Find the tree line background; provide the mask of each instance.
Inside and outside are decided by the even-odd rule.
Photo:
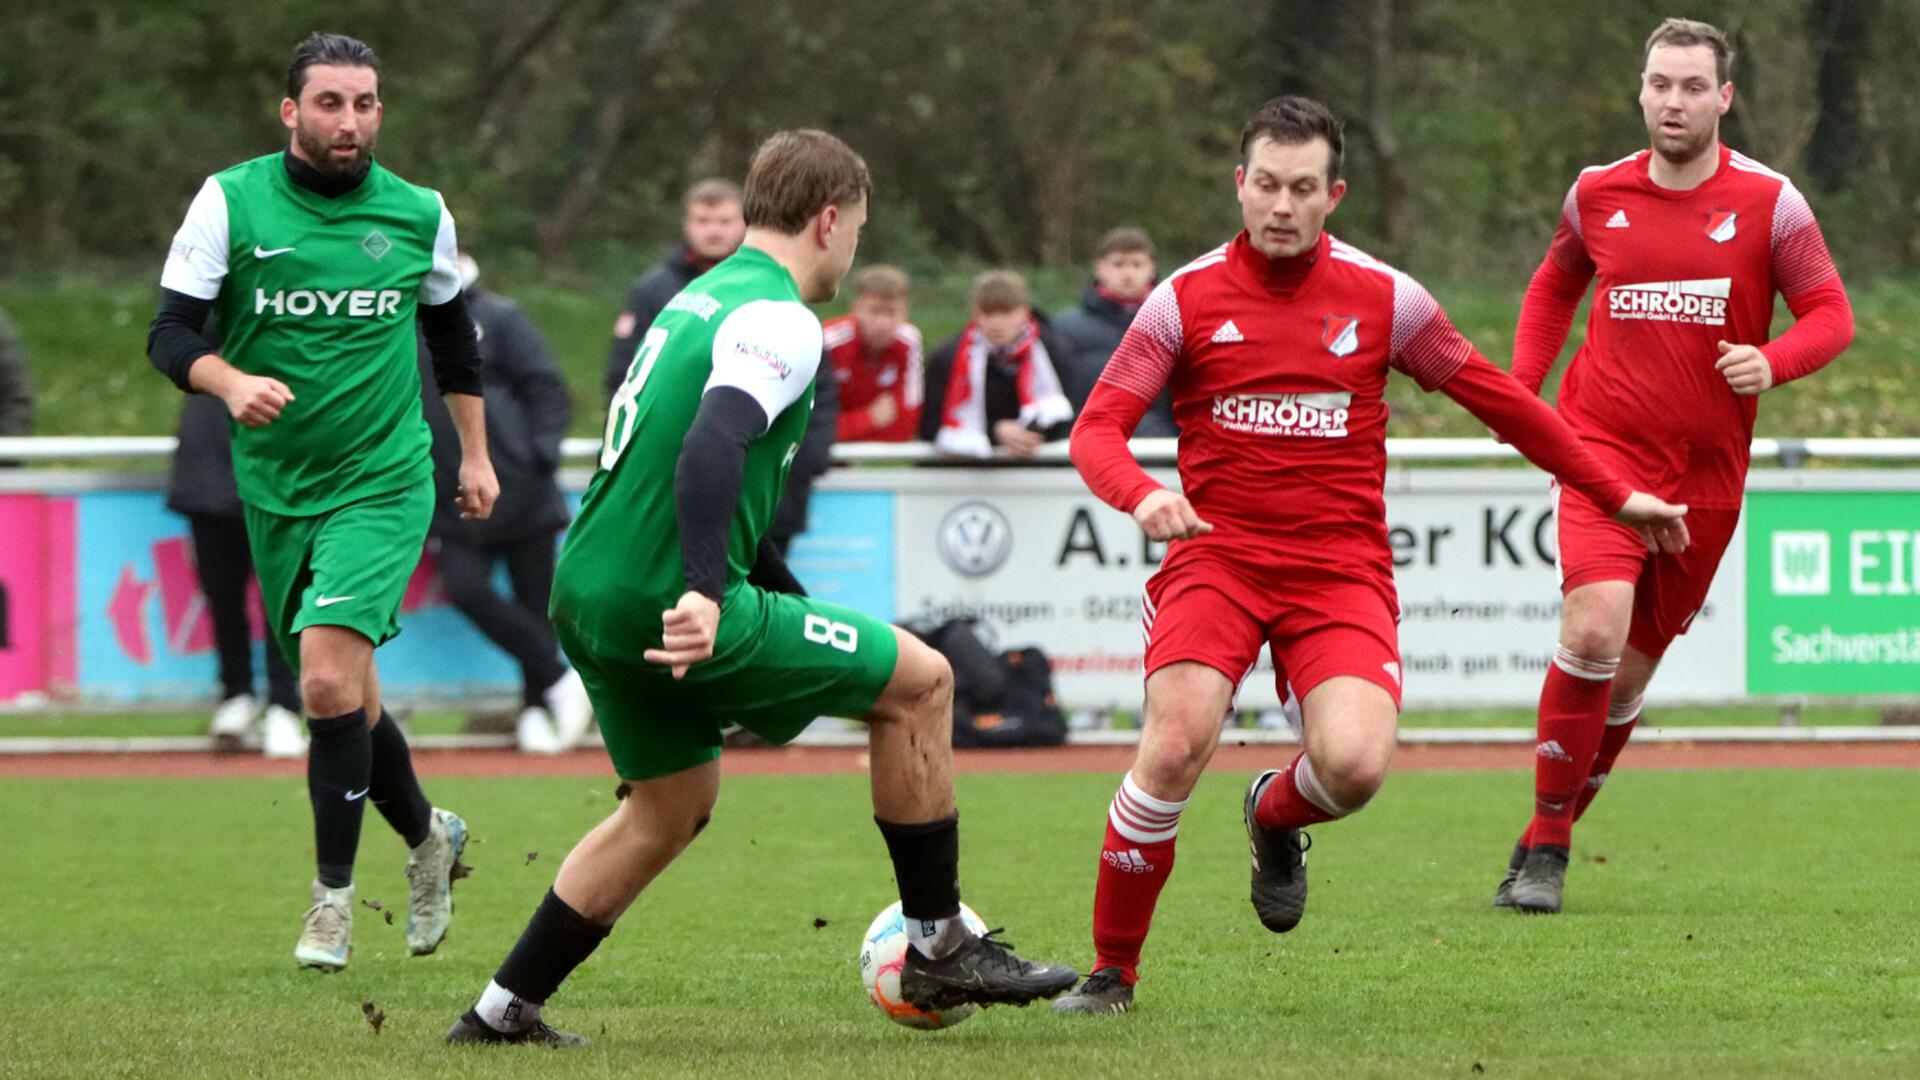
[[[1319,95],[1347,122],[1351,196],[1334,221],[1341,236],[1420,273],[1471,278],[1522,272],[1539,258],[1573,174],[1646,145],[1635,98],[1643,37],[1677,6],[1664,0],[1126,0],[521,0],[343,0],[320,9],[290,0],[29,1],[0,12],[0,269],[95,257],[157,261],[202,177],[285,143],[276,113],[292,43],[312,28],[349,32],[372,43],[386,62],[381,160],[409,178],[443,190],[471,248],[531,269],[637,271],[676,233],[679,192],[701,175],[741,176],[757,140],[780,126],[822,126],[842,135],[870,160],[878,189],[867,254],[923,269],[965,263],[1063,266],[1084,260],[1101,231],[1123,221],[1146,226],[1171,264],[1218,243],[1238,222],[1228,186],[1241,123],[1256,104],[1281,91]],[[1728,29],[1738,49],[1728,142],[1793,176],[1808,193],[1848,277],[1920,267],[1920,88],[1908,66],[1920,51],[1920,4],[1909,0],[1760,0],[1696,3],[1686,13]]]

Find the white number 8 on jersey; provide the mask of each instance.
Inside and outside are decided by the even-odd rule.
[[[815,614],[810,614],[805,617],[803,632],[806,640],[813,643],[826,644],[846,653],[856,652],[858,644],[858,632],[856,628],[847,624],[836,622]]]

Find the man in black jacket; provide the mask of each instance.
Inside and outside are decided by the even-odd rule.
[[[996,446],[1016,458],[1030,457],[1046,441],[1065,439],[1071,431],[1074,410],[1065,394],[1056,365],[1067,350],[1044,317],[1032,310],[1026,281],[1012,270],[993,270],[977,275],[970,293],[972,317],[960,334],[939,346],[926,363],[920,438],[951,455],[986,458]]]
[[[305,755],[307,743],[296,678],[271,634],[263,651],[269,692],[264,708],[255,693],[252,635],[247,599],[253,568],[244,515],[232,462],[232,423],[227,406],[217,397],[199,393],[184,398],[166,496],[167,508],[188,518],[196,569],[214,632],[223,700],[214,713],[208,731],[218,749],[236,750],[249,740],[256,721],[261,727],[261,748],[268,758],[296,758]],[[201,335],[217,348],[222,338],[215,319],[210,315]]]
[[[516,302],[477,286],[478,266],[463,252],[461,265],[469,311],[478,330],[482,377],[487,393],[487,439],[502,491],[491,518],[463,521],[451,495],[458,483],[459,445],[447,410],[432,389],[430,355],[422,345],[423,409],[432,433],[436,488],[440,489],[428,538],[436,549],[439,577],[452,603],[522,668],[523,706],[517,725],[517,743],[528,753],[553,753],[576,746],[592,722],[591,708],[578,676],[564,665],[547,613],[558,535],[571,516],[556,477],[561,444],[571,418],[571,398],[557,361],[527,313]],[[495,566],[504,560],[514,596],[506,597],[494,588]]]
[[[1094,280],[1088,284],[1079,304],[1056,314],[1053,325],[1070,354],[1060,362],[1062,382],[1077,414],[1081,410],[1115,349],[1155,282],[1154,248],[1148,235],[1138,227],[1122,226],[1109,230],[1101,240],[1093,269]],[[1135,431],[1135,437],[1176,437],[1179,430],[1173,419],[1169,393],[1164,392],[1152,404]]]
[[[684,199],[683,239],[654,266],[634,282],[622,310],[616,319],[602,383],[608,401],[623,383],[641,338],[668,301],[696,278],[737,250],[745,233],[741,191],[735,183],[722,179],[705,179],[690,187]]]

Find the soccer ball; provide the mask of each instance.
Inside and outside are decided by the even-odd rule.
[[[975,1006],[967,1004],[939,1011],[922,1010],[906,1002],[901,994],[900,981],[909,940],[900,902],[896,902],[880,912],[863,935],[859,955],[862,982],[871,1001],[894,1022],[914,1029],[929,1030],[953,1027],[973,1014]],[[972,909],[962,904],[959,913],[966,927],[976,935],[987,934],[987,926]]]

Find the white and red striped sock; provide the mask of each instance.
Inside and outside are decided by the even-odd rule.
[[[1137,967],[1157,899],[1171,871],[1180,815],[1187,800],[1169,801],[1148,794],[1128,774],[1110,805],[1096,888],[1093,925],[1096,953],[1095,969],[1117,967],[1129,986],[1137,980]]]

